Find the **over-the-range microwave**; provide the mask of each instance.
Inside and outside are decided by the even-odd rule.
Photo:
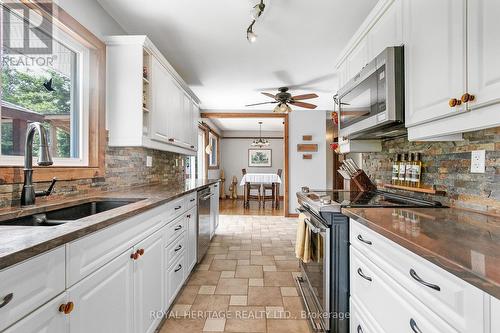
[[[404,50],[403,46],[387,48],[368,64],[352,79],[340,89],[336,97],[339,113],[339,134],[342,139],[380,139],[404,135],[406,131],[404,124],[404,93]]]

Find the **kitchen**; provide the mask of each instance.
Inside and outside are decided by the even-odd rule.
[[[2,2],[2,71],[0,191],[0,332],[339,332],[500,332],[500,238],[498,160],[500,141],[498,36],[500,4],[484,0],[391,0],[321,1],[317,3],[258,1],[243,3],[187,1],[165,5],[147,1],[140,7],[133,0],[33,1]],[[221,166],[237,154],[223,145],[237,139],[213,126],[222,119],[235,118],[282,119],[282,201],[279,216],[255,214],[243,208],[235,215],[223,211]],[[295,24],[305,17],[309,24]]]

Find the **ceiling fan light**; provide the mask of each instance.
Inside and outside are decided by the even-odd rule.
[[[278,113],[288,113],[292,111],[290,107],[285,103],[280,103],[274,108],[273,112]]]

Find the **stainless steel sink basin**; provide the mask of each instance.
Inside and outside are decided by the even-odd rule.
[[[66,223],[103,212],[127,205],[143,199],[137,198],[133,199],[123,199],[101,200],[92,201],[59,209],[26,216],[4,221],[0,221],[0,225],[19,226],[52,226]]]

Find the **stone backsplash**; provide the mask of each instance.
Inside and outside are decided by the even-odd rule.
[[[84,194],[96,194],[101,191],[117,190],[129,187],[170,182],[180,182],[184,181],[184,155],[143,148],[131,147],[108,147],[106,152],[105,165],[105,175],[102,177],[70,181],[57,181],[53,194],[47,200],[56,197],[69,197]],[[0,185],[0,208],[18,204],[22,187],[22,184],[8,184],[4,185]],[[153,167],[146,167],[146,156],[153,156]],[[36,183],[36,189],[44,189],[48,187],[49,183]],[[40,202],[46,198],[40,198],[36,201]]]
[[[422,184],[428,186],[435,185],[439,189],[446,190],[446,196],[432,196],[403,191],[407,194],[439,201],[446,205],[468,209],[472,209],[495,214],[500,214],[500,127],[491,129],[477,131],[464,134],[464,140],[455,142],[410,142],[405,138],[383,141],[382,153],[363,153],[363,167],[372,180],[376,182],[379,188],[385,183],[390,183],[392,163],[397,153],[421,153],[421,159],[423,163]],[[486,150],[486,170],[484,174],[475,174],[470,172],[471,150]]]

